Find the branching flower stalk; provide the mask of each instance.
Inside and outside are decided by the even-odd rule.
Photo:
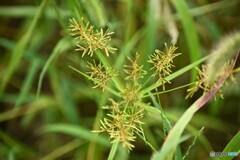
[[[104,91],[108,91],[115,94],[117,101],[113,98],[109,99],[110,104],[102,107],[107,113],[107,117],[102,118],[100,129],[92,132],[102,133],[106,132],[108,133],[112,143],[121,142],[123,146],[130,150],[134,147],[133,143],[138,135],[152,148],[153,148],[147,141],[143,132],[142,126],[144,123],[142,120],[146,111],[142,104],[148,105],[143,102],[144,97],[148,96],[147,92],[143,94],[141,92],[144,88],[140,83],[140,79],[143,79],[147,73],[144,69],[144,65],[139,65],[139,60],[140,54],[136,53],[133,58],[127,57],[128,63],[124,65],[122,69],[125,72],[115,71],[110,65],[110,64],[101,52],[104,52],[107,57],[112,53],[116,51],[116,49],[110,46],[111,35],[114,33],[108,30],[105,32],[101,29],[100,31],[92,29],[95,27],[89,25],[89,21],[85,24],[82,18],[79,23],[74,19],[70,19],[71,24],[70,27],[71,34],[76,40],[77,51],[81,51],[83,56],[88,54],[91,58],[95,52],[100,61],[98,65],[94,59],[93,63],[87,62],[86,66],[89,70],[88,75],[79,71],[79,73],[93,81],[94,85],[94,88],[100,87]],[[174,67],[173,63],[173,59],[181,53],[175,53],[177,48],[173,45],[169,47],[165,43],[165,51],[156,50],[154,54],[150,58],[148,62],[151,64],[154,71],[151,77],[158,77],[157,82],[161,81],[162,83],[163,89],[165,89],[164,83],[169,81],[164,78],[172,73],[171,68]],[[123,80],[120,81],[121,76],[125,77],[124,79],[124,84],[121,84]],[[113,82],[111,86],[109,86],[110,82]]]

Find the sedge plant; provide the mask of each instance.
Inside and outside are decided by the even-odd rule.
[[[104,117],[101,121],[101,126],[98,130],[92,131],[99,133],[106,132],[108,133],[112,143],[116,143],[120,142],[125,147],[130,150],[134,148],[133,142],[136,140],[137,135],[141,137],[145,141],[146,141],[142,125],[144,125],[143,119],[146,109],[142,106],[148,106],[148,104],[144,103],[144,99],[148,93],[148,86],[140,84],[140,80],[143,79],[147,72],[144,68],[144,66],[139,64],[140,53],[135,53],[134,57],[127,57],[128,63],[124,65],[122,69],[124,73],[124,75],[122,75],[111,66],[107,59],[110,53],[114,53],[117,49],[110,46],[110,43],[112,32],[108,30],[105,32],[102,30],[94,30],[94,27],[89,25],[89,22],[84,23],[82,18],[78,23],[75,19],[71,19],[70,31],[72,36],[76,39],[76,50],[82,52],[82,57],[88,55],[95,58],[94,53],[100,62],[98,64],[93,58],[92,62],[87,62],[86,66],[89,70],[86,74],[72,67],[70,67],[94,82],[94,88],[100,87],[104,91],[109,91],[116,97],[109,98],[109,104],[102,107],[107,113],[107,117]],[[165,51],[156,50],[149,58],[148,62],[152,65],[150,78],[157,80],[152,83],[162,87],[165,91],[165,83],[170,83],[170,80],[165,78],[172,73],[173,61],[174,58],[180,55],[180,53],[174,53],[178,48],[174,45],[169,46],[165,43]],[[148,83],[149,79],[144,83]],[[124,78],[119,77],[124,76]]]
[[[139,62],[141,54],[136,53],[131,57],[126,57],[127,63],[118,70],[115,69],[108,58],[112,54],[116,54],[117,48],[111,46],[111,37],[113,33],[109,30],[104,31],[96,29],[82,18],[80,21],[71,18],[69,29],[72,35],[75,39],[77,49],[83,56],[90,56],[93,60],[85,62],[88,72],[83,72],[71,66],[71,68],[93,82],[93,88],[100,88],[104,92],[109,92],[109,99],[107,104],[101,108],[106,111],[106,115],[100,120],[101,126],[96,130],[92,131],[99,134],[106,132],[109,136],[110,141],[113,145],[110,155],[113,157],[119,143],[130,151],[134,148],[134,142],[138,136],[155,152],[153,159],[172,159],[178,145],[180,137],[185,127],[189,122],[194,113],[198,110],[218,92],[226,79],[232,74],[233,69],[237,56],[231,56],[228,60],[218,72],[212,72],[211,68],[216,67],[215,62],[210,62],[206,65],[203,65],[202,70],[198,69],[199,75],[197,80],[192,88],[188,89],[189,93],[186,97],[190,98],[200,87],[204,90],[203,96],[198,99],[185,113],[177,122],[173,128],[169,124],[167,132],[169,133],[163,145],[162,149],[158,151],[149,143],[145,137],[143,126],[145,123],[143,119],[146,113],[150,112],[155,114],[159,114],[163,117],[167,119],[162,110],[152,107],[150,103],[145,101],[145,98],[163,93],[168,92],[165,87],[166,83],[171,83],[171,80],[193,68],[210,57],[205,57],[173,73],[172,68],[174,67],[173,60],[182,53],[177,53],[177,47],[173,45],[168,46],[165,42],[165,50],[161,51],[157,49],[151,55],[147,61],[152,67],[148,72]],[[150,92],[161,86],[163,92]],[[189,84],[175,88],[177,89],[188,86]],[[235,39],[239,38],[238,34]],[[211,74],[215,74],[213,77]]]

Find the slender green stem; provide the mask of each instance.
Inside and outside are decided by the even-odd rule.
[[[94,79],[86,74],[71,66],[69,66],[69,67],[80,74],[94,82],[100,83],[98,84],[103,87],[103,88],[107,90],[113,94],[119,97],[121,97],[121,95],[117,92],[111,88],[105,85],[98,81],[99,80]]]
[[[108,157],[108,160],[113,160],[117,150],[119,142],[115,142],[115,144],[114,142],[111,148],[110,153]]]
[[[108,61],[106,59],[100,51],[96,51],[96,54],[100,60],[103,64],[106,69],[111,68],[112,68]],[[119,89],[121,91],[123,91],[124,88],[122,83],[121,82],[118,77],[114,76],[113,75],[112,80],[116,86],[118,90]]]
[[[159,92],[151,93],[147,95],[142,96],[142,98],[145,98],[150,96],[157,95],[165,93],[171,92],[175,90],[181,89],[191,85],[195,83],[196,82],[194,82],[184,85],[171,89],[164,91]]]

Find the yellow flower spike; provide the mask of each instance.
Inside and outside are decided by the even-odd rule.
[[[71,35],[78,41],[76,41],[77,51],[82,51],[82,58],[85,55],[93,56],[94,51],[99,50],[104,51],[107,57],[108,55],[109,57],[109,53],[114,53],[117,49],[113,47],[109,46],[109,44],[111,40],[111,35],[115,32],[110,32],[112,31],[108,30],[104,33],[102,29],[98,30],[94,30],[94,27],[89,25],[89,22],[88,22],[84,25],[83,17],[79,23],[73,18],[74,19],[70,19],[71,26],[70,24],[69,29],[71,31]]]
[[[136,51],[135,59],[131,59],[129,56],[128,59],[129,60],[131,64],[129,65],[124,65],[124,71],[127,75],[128,76],[124,79],[132,81],[134,85],[138,85],[138,79],[143,78],[143,74],[144,76],[147,72],[144,70],[143,69],[143,64],[142,66],[138,65],[139,57],[139,55]]]
[[[104,87],[99,84],[104,84],[102,85],[107,86],[109,81],[113,76],[117,76],[118,75],[113,69],[109,68],[105,69],[103,65],[100,63],[97,65],[95,61],[93,59],[93,63],[87,62],[87,63],[86,67],[90,69],[92,71],[88,72],[90,75],[90,77],[95,79],[96,81],[94,82],[95,86],[93,88],[101,87],[103,90],[104,92]]]
[[[175,66],[171,63],[173,63],[173,59],[182,53],[174,53],[176,50],[178,48],[173,45],[169,48],[165,42],[165,52],[159,50],[155,50],[155,52],[154,54],[150,56],[150,60],[148,62],[154,65],[153,66],[151,69],[155,69],[155,71],[152,75],[153,77],[158,76],[159,80],[157,80],[163,83],[163,90],[165,90],[164,82],[165,83],[171,83],[164,78],[172,73],[171,68]]]

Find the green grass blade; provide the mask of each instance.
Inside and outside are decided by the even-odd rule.
[[[2,131],[0,131],[0,139],[2,144],[2,142],[4,143],[10,147],[11,148],[18,152],[26,154],[30,156],[30,155],[32,156],[36,154],[32,149],[25,144],[21,142],[18,140],[17,140],[9,135],[9,133],[6,133]]]
[[[22,57],[33,34],[34,28],[36,27],[38,20],[39,20],[44,9],[47,4],[48,0],[43,0],[37,11],[37,12],[30,25],[27,31],[24,35],[19,41],[14,49],[12,54],[11,57],[7,72],[6,73],[2,80],[0,93],[2,93],[8,82],[11,77],[14,73],[17,68],[21,58],[23,58]]]
[[[78,140],[80,139],[75,139],[63,145],[58,148],[57,148],[50,153],[41,158],[40,160],[51,160],[56,159],[65,154],[77,148],[83,144],[83,143]]]
[[[11,51],[13,47],[14,48],[15,47],[15,43],[12,41],[8,39],[1,37],[0,38],[0,46],[1,46]]]
[[[63,76],[61,75],[63,74],[59,74],[59,71],[53,68],[49,69],[49,76],[52,88],[52,91],[53,89],[57,101],[59,105],[59,109],[60,109],[62,113],[69,122],[73,124],[79,124],[80,122],[80,117],[78,112],[78,108],[76,103],[74,100],[74,96],[70,88],[71,84],[72,83],[68,81],[68,79]]]
[[[200,54],[201,52],[200,44],[196,29],[193,18],[192,17],[189,11],[189,9],[185,0],[171,0],[171,1],[176,9],[181,21],[183,26],[184,32],[187,42],[189,48],[190,58],[192,63],[198,60],[201,56]],[[192,81],[194,81],[195,80],[197,76],[197,72],[194,70],[192,70]]]
[[[15,160],[15,153],[16,155],[15,151],[16,152],[13,148],[8,154],[8,160]]]
[[[110,147],[110,145],[109,141],[105,138],[99,135],[99,136],[93,133],[89,130],[79,126],[79,125],[61,124],[50,124],[52,125],[47,125],[42,128],[41,131],[44,132],[55,132],[67,134],[75,137],[82,138],[91,142],[95,142],[102,145],[106,147]]]
[[[146,36],[144,43],[144,50],[145,54],[141,57],[144,62],[147,58],[148,60],[148,54],[146,53],[153,52],[157,45],[157,34],[160,17],[161,4],[160,1],[156,0],[149,0],[148,3],[147,8],[148,6],[148,16],[146,16]]]
[[[22,103],[23,101],[26,97],[32,85],[37,71],[40,66],[40,62],[39,59],[35,58],[32,62],[32,64],[29,69],[26,79],[25,78],[24,83],[22,87],[17,100],[15,104],[15,107],[19,107]]]
[[[213,12],[217,10],[226,9],[232,7],[238,3],[240,2],[237,0],[230,1],[228,0],[222,0],[214,3],[207,4],[196,8],[190,9],[190,14],[195,17],[198,16],[205,15],[211,12]]]
[[[15,6],[11,6],[9,7],[0,7],[0,15],[3,16],[7,17],[11,17],[11,16],[16,18],[17,17],[28,17],[28,16],[30,17],[36,14],[37,10],[37,7],[31,6],[23,6],[19,7]]]
[[[102,6],[101,1],[97,0],[89,0],[90,4],[91,4],[93,9],[94,9],[95,16],[98,20],[99,26],[101,27],[106,25],[106,17],[104,13],[105,13],[104,10],[104,8]]]
[[[240,154],[240,130],[231,140],[224,149],[223,152],[229,152],[227,153],[232,152],[237,152],[239,156]],[[226,157],[221,157],[221,160],[231,160],[236,157],[234,156],[228,156]]]
[[[117,58],[116,58],[117,60],[114,66],[114,68],[116,68],[118,70],[122,67],[125,61],[126,57],[130,55],[132,50],[139,40],[142,38],[146,31],[145,32],[145,28],[141,29],[135,33],[131,39],[127,42],[127,44],[122,47],[122,49],[119,54]]]
[[[43,79],[46,72],[51,63],[54,59],[55,58],[63,51],[69,48],[70,48],[70,43],[69,45],[70,40],[67,38],[62,38],[57,44],[53,50],[53,51],[45,64],[40,74],[39,80],[38,82],[37,97],[39,97],[41,89]]]
[[[3,6],[5,7],[0,7],[0,15],[1,17],[5,16],[3,17],[23,18],[34,17],[38,9],[38,7],[34,6]],[[55,14],[53,10],[50,9],[52,8],[46,8],[43,13],[46,17],[47,18],[54,19],[58,19],[58,18]],[[62,14],[64,17],[69,16],[71,12],[70,12],[67,10],[59,9],[59,10]]]
[[[50,106],[55,104],[55,102],[51,99],[53,98],[42,97],[37,100],[33,102],[28,104],[29,105],[22,106],[18,108],[15,108],[11,110],[4,112],[0,114],[0,122],[6,121],[20,116],[26,115],[37,112]]]

